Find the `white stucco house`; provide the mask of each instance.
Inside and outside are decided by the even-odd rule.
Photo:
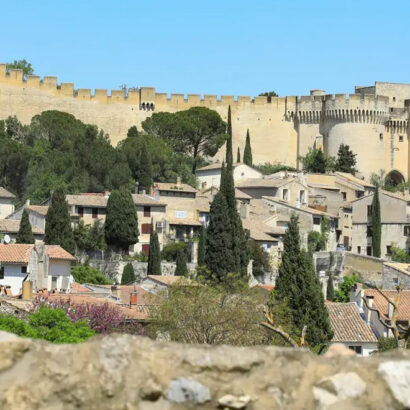
[[[197,178],[199,182],[199,185],[202,190],[213,186],[219,188],[221,175],[222,165],[221,163],[216,163],[204,167],[198,168],[195,172]],[[234,163],[233,166],[233,178],[235,183],[243,179],[260,178],[262,177],[262,173],[251,167],[243,163]]]
[[[356,304],[354,303],[340,303],[326,302],[326,307],[329,313],[330,322],[334,332],[334,335],[330,343],[332,344],[336,343],[343,344],[347,347],[355,352],[359,356],[368,356],[373,352],[378,350],[378,340],[370,325],[362,317]]]
[[[14,212],[15,208],[14,201],[15,203],[15,196],[4,188],[0,186],[0,219],[4,219],[5,218]]]
[[[72,255],[58,245],[7,244],[0,244],[0,285],[5,286],[10,286],[13,295],[18,295],[22,288],[22,282],[30,279],[33,283],[33,290],[47,289],[49,291],[57,290],[61,292],[68,292],[70,288],[72,280],[70,273],[72,263],[75,259]]]

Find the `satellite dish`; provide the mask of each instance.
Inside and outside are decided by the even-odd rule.
[[[6,244],[9,244],[11,240],[10,236],[7,234],[4,236],[3,242]]]

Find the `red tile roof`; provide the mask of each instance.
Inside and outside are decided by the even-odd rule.
[[[373,289],[364,289],[364,296],[374,296],[373,307],[377,309],[384,318],[388,318],[388,302],[377,290]],[[401,294],[401,299],[398,310],[397,315],[397,320],[402,321],[410,321],[410,290],[403,290]],[[389,299],[395,301],[399,292],[392,290],[381,290]]]
[[[372,342],[377,343],[377,339],[369,324],[368,325],[361,316],[357,308],[355,303],[338,303],[326,302],[326,307],[328,311],[331,324],[334,331],[334,335],[331,342]]]
[[[2,187],[0,187],[0,197],[3,198],[15,198],[15,195],[10,192],[4,188]]]
[[[71,292],[74,293],[88,293],[93,291],[84,286],[76,282],[73,282],[71,285]]]
[[[75,261],[75,258],[68,252],[58,245],[46,245],[45,248],[45,252],[48,256],[51,259],[66,260]]]
[[[12,263],[16,263],[27,264],[29,261],[31,253],[35,245],[29,244],[0,244],[0,262]]]
[[[43,216],[46,216],[48,211],[49,206],[43,205],[45,206],[39,205],[30,205],[28,208],[29,211],[35,212]]]

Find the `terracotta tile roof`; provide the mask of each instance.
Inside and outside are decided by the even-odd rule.
[[[356,184],[360,185],[364,187],[375,188],[375,186],[362,179],[360,179],[356,177],[351,174],[342,172],[335,172],[335,175],[339,176],[343,178],[349,182],[352,182]]]
[[[331,324],[334,331],[334,335],[331,342],[372,342],[377,343],[377,339],[370,326],[363,319],[358,311],[355,303],[338,303],[326,302],[326,307],[328,311]]]
[[[45,248],[45,252],[48,256],[51,259],[66,260],[75,261],[76,259],[68,252],[58,245],[46,245]]]
[[[377,290],[373,289],[364,289],[364,296],[374,296],[374,300],[373,305],[380,313],[384,318],[388,318],[388,302]],[[401,299],[398,310],[397,315],[397,319],[400,321],[410,321],[410,290],[403,290],[401,294]],[[385,295],[392,300],[396,300],[397,296],[397,291],[391,290],[382,290]]]
[[[201,226],[202,224],[197,220],[195,220],[191,218],[178,218],[168,217],[167,220],[168,218],[169,225],[175,225],[194,226]]]
[[[235,188],[235,198],[238,199],[251,199],[252,197],[244,192],[237,188]]]
[[[155,275],[148,275],[147,278],[159,283],[160,284],[168,286],[175,284],[180,281],[182,282],[189,283],[191,282],[191,280],[187,278],[179,276],[175,276]]]
[[[0,197],[3,198],[11,198],[9,199],[15,198],[15,195],[10,192],[4,188],[2,187],[0,187]]]
[[[1,219],[0,222],[0,233],[6,233],[17,234],[19,230],[20,224],[20,220],[6,219]],[[33,234],[41,235],[44,234],[44,230],[41,229],[36,226],[32,226],[32,230]]]
[[[78,195],[66,195],[66,200],[70,206],[71,205],[88,207],[92,207],[105,208],[107,205],[108,199],[108,195],[102,195],[98,193],[85,193]]]
[[[194,193],[198,192],[196,189],[189,185],[184,183],[180,183],[179,185],[176,183],[171,183],[157,182],[153,184],[161,191],[166,191],[187,192]]]
[[[218,162],[213,164],[212,164],[196,169],[196,173],[198,171],[217,170],[221,169],[222,165],[222,164]],[[234,168],[240,165],[246,165],[243,163],[235,163],[233,164],[233,168]]]
[[[252,178],[244,179],[237,181],[235,185],[239,188],[277,188],[287,184],[291,182],[296,181],[296,178],[292,177],[286,178]]]
[[[29,211],[32,211],[44,216],[46,216],[48,211],[49,206],[31,205],[28,207]]]
[[[242,218],[243,228],[249,231],[250,235],[250,238],[256,241],[271,242],[277,242],[279,241],[270,234],[285,234],[285,229],[281,227],[272,227],[266,224],[263,218],[254,217]]]
[[[166,204],[158,200],[147,195],[141,194],[132,194],[133,200],[136,205],[142,205],[161,206],[166,206]]]
[[[74,283],[71,283],[71,289],[70,287],[71,293],[88,293],[93,291],[84,286],[76,282],[72,282]]]
[[[0,262],[15,263],[27,264],[29,261],[31,253],[35,245],[29,244],[0,244]]]

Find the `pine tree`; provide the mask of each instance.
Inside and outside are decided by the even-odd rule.
[[[121,277],[121,285],[129,285],[133,284],[136,280],[134,269],[131,263],[127,263],[124,268],[123,271],[123,273]]]
[[[330,301],[333,301],[334,299],[334,289],[333,276],[331,272],[330,272],[328,277],[327,286],[327,290],[326,295],[327,293],[326,299]]]
[[[198,266],[203,266],[205,265],[206,255],[206,230],[204,226],[202,225],[199,232],[198,251]]]
[[[241,158],[240,149],[238,146],[237,153],[237,161],[235,162],[239,163],[241,162]]]
[[[135,138],[139,136],[139,134],[138,130],[136,126],[131,126],[128,130],[127,134],[127,138]]]
[[[75,245],[73,231],[72,231],[68,205],[65,199],[65,195],[63,189],[58,189],[52,194],[51,202],[46,216],[45,233],[44,243],[52,245],[59,245],[69,252],[74,253],[75,249]]]
[[[226,161],[227,165],[233,163],[233,157],[232,136],[232,129],[231,112],[231,108],[229,104],[228,111],[227,130],[228,138],[226,142]]]
[[[381,214],[379,196],[379,189],[377,186],[373,196],[372,209],[372,242],[373,256],[380,258],[381,256]]]
[[[24,209],[20,223],[19,229],[18,233],[16,237],[16,243],[21,244],[34,244],[35,240],[33,235],[28,213],[26,209]]]
[[[112,191],[108,199],[105,226],[105,235],[106,243],[122,250],[127,250],[130,245],[137,243],[139,235],[137,213],[133,199],[129,191],[123,188],[122,189]]]
[[[138,175],[139,189],[145,190],[148,195],[151,190],[153,183],[153,173],[152,162],[150,154],[145,143],[144,143],[141,150],[139,160],[139,170]]]
[[[161,255],[159,242],[158,235],[156,231],[153,227],[153,221],[151,221],[150,243],[149,248],[148,262],[147,275],[161,275]]]
[[[279,268],[279,273],[275,287],[276,293],[280,299],[287,300],[291,309],[295,325],[302,331],[303,327],[307,326],[306,340],[312,345],[316,345],[332,339],[332,330],[325,305],[320,282],[315,272],[312,257],[310,253],[300,249],[300,242],[298,222],[298,218],[293,214],[284,238],[284,251],[282,255],[282,262]]]
[[[177,253],[176,262],[175,276],[187,276],[188,274],[187,261],[185,251],[181,249],[179,249]]]
[[[244,152],[243,161],[246,165],[251,166],[253,165],[252,154],[252,152],[250,140],[249,128],[247,131],[245,148]]]
[[[335,170],[341,172],[349,173],[355,175],[356,171],[355,166],[357,161],[356,156],[350,149],[349,145],[341,144],[339,147]]]

